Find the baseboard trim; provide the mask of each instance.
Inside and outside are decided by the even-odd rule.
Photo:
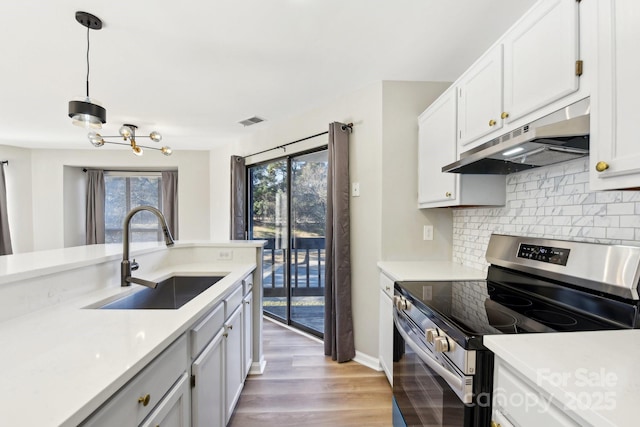
[[[258,362],[253,362],[248,373],[250,375],[262,375],[264,372],[267,363],[263,355],[262,359]]]
[[[356,355],[353,360],[358,363],[371,369],[378,371],[382,371],[382,367],[380,366],[379,359],[370,356],[361,352],[356,351]]]

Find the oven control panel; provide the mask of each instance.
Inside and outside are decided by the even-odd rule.
[[[553,247],[529,244],[521,243],[519,246],[517,257],[534,260],[547,263],[566,266],[569,256],[570,250],[566,248]]]

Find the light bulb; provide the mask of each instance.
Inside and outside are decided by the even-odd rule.
[[[170,147],[166,146],[165,146],[161,148],[161,151],[164,155],[169,156],[172,154],[172,149]]]
[[[160,142],[162,140],[162,136],[159,132],[155,131],[154,131],[150,133],[150,139],[156,142]]]
[[[99,134],[95,132],[91,132],[87,135],[92,145],[96,146],[94,147],[99,147],[103,146],[105,142],[102,136]]]
[[[133,131],[129,126],[123,125],[119,130],[120,135],[124,138],[126,139],[130,138],[133,132]]]

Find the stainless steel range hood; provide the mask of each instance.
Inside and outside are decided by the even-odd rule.
[[[446,172],[466,174],[508,174],[524,170],[570,160],[588,155],[590,124],[589,116],[590,108],[590,99],[586,98],[492,140],[460,155],[460,160],[443,167],[441,171]]]

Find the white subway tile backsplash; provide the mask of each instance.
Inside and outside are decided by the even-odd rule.
[[[457,208],[453,210],[453,260],[473,268],[486,269],[487,265],[484,255],[491,233],[498,233],[612,244],[623,244],[640,246],[640,191],[621,191],[593,192],[589,191],[588,159],[583,158],[561,164],[529,170],[507,176],[506,205],[502,208]]]
[[[635,203],[611,203],[607,205],[607,215],[631,215],[635,214]]]

